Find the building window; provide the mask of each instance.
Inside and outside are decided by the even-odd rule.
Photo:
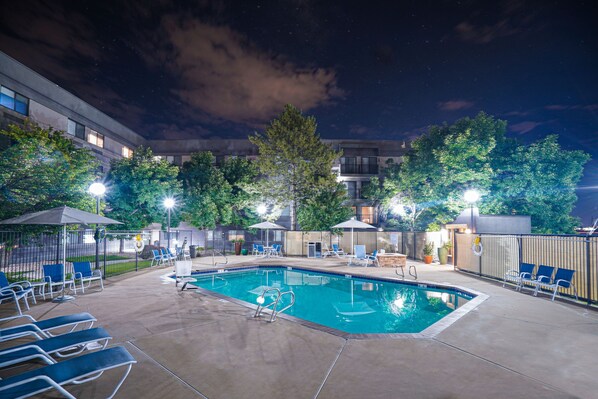
[[[85,140],[86,139],[85,134],[85,126],[77,122],[70,119],[68,119],[67,128],[67,133],[83,140]]]
[[[377,157],[362,157],[362,169],[361,173],[366,174],[378,174],[378,161]]]
[[[88,142],[101,148],[105,147],[104,146],[104,135],[100,134],[93,130],[90,130],[90,131],[87,136],[87,142]]]
[[[133,150],[126,146],[123,146],[122,149],[122,156],[126,158],[129,158],[133,156]]]
[[[347,190],[347,197],[351,199],[355,199],[356,197],[356,182],[354,181],[345,181],[343,182]]]
[[[0,105],[26,116],[28,115],[29,99],[19,94],[14,91],[7,88],[8,87],[0,86]]]
[[[358,173],[357,168],[356,158],[354,157],[341,157],[341,173],[344,174],[354,174]]]
[[[364,206],[365,207],[361,207],[361,221],[365,223],[374,224],[376,223],[375,218],[375,212],[374,207]]]

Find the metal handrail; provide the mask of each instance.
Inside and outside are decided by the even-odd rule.
[[[277,311],[276,306],[274,307],[270,322],[275,321],[277,315],[285,311],[294,305],[295,301],[295,295],[293,291],[287,291],[282,293],[281,293],[278,299],[277,303],[277,305],[280,298],[286,294],[290,294],[291,296],[291,300],[290,304],[283,308]]]
[[[294,305],[295,301],[295,294],[291,291],[282,292],[277,288],[271,287],[267,287],[258,298],[262,298],[262,303],[258,302],[258,306],[254,315],[254,317],[260,317],[260,316],[264,310],[271,307],[272,312],[270,318],[269,322],[275,321],[278,314],[285,311]],[[279,310],[277,308],[279,302],[282,296],[287,294],[291,294],[291,300],[290,304]],[[276,299],[270,303],[266,305],[263,304],[266,294],[271,291],[277,292]]]

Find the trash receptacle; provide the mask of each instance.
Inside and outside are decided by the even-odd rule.
[[[248,255],[248,250],[245,248],[244,247],[241,251],[241,255],[245,256]]]
[[[189,254],[191,258],[195,258],[197,256],[197,252],[196,247],[195,245],[190,245],[189,248]]]

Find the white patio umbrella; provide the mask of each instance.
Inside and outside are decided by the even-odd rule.
[[[270,229],[277,230],[286,230],[286,228],[277,224],[270,222],[266,221],[249,226],[249,228],[265,229],[266,231],[266,246],[270,246],[268,244],[268,233]]]
[[[112,219],[66,206],[62,206],[47,210],[23,215],[13,218],[0,221],[0,224],[7,225],[63,225],[63,231],[62,237],[63,241],[63,255],[62,264],[64,268],[66,264],[66,224],[81,224],[85,225],[92,224],[122,224],[122,223]],[[61,302],[73,299],[73,297],[64,295],[64,279],[63,284],[62,296],[55,299],[54,301]],[[65,271],[63,268],[63,280],[65,277]]]
[[[353,232],[355,228],[360,229],[375,229],[376,227],[366,223],[356,220],[354,219],[356,218],[351,218],[351,219],[331,227],[334,228],[351,229],[351,253],[353,253]]]

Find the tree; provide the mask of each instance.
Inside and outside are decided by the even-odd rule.
[[[12,142],[7,148],[0,150],[0,220],[31,212],[40,211],[64,205],[88,211],[94,210],[94,200],[86,191],[96,177],[98,162],[88,149],[77,148],[71,140],[63,136],[63,132],[44,128],[32,123],[28,123],[23,126],[11,125],[0,131],[0,135]]]
[[[248,139],[258,147],[259,153],[258,168],[263,177],[261,187],[265,196],[273,199],[282,205],[290,207],[291,230],[296,230],[297,224],[297,209],[314,193],[325,187],[330,187],[336,183],[335,178],[331,170],[333,161],[342,155],[322,142],[316,131],[317,126],[315,118],[310,116],[304,116],[298,109],[291,105],[287,105],[277,119],[273,120],[263,133],[256,133]]]
[[[575,190],[583,172],[583,167],[590,157],[582,151],[565,151],[558,143],[558,136],[551,135],[528,146],[513,146],[503,151],[503,156],[497,157],[494,163],[495,175],[490,189],[491,195],[483,203],[482,210],[494,213],[531,215],[534,233],[573,233],[579,221],[570,215],[577,199]]]
[[[195,227],[202,229],[212,229],[219,225],[228,225],[232,221],[231,194],[231,187],[224,177],[223,173],[213,163],[214,158],[211,152],[192,153],[190,161],[185,162],[181,170],[181,179],[183,184],[185,203],[183,210],[183,218]]]
[[[569,216],[576,199],[574,190],[589,156],[582,151],[565,151],[558,144],[556,136],[551,136],[530,145],[525,145],[506,137],[506,122],[496,119],[481,112],[474,119],[466,118],[458,120],[454,125],[432,126],[428,132],[413,142],[412,148],[404,158],[404,162],[395,168],[386,168],[383,190],[371,195],[381,195],[381,201],[390,208],[397,206],[402,220],[412,229],[423,229],[452,221],[467,205],[461,197],[466,189],[474,188],[483,193],[478,205],[481,211],[486,213],[531,215],[534,232],[570,233],[576,221]]]
[[[132,157],[112,161],[107,180],[108,189],[106,194],[106,198],[110,208],[108,216],[124,223],[122,229],[133,230],[142,229],[153,223],[159,222],[166,227],[167,213],[163,204],[165,198],[170,197],[177,198],[182,194],[181,183],[177,178],[179,171],[178,167],[169,163],[165,160],[156,158],[150,148],[139,147],[134,152]],[[171,218],[171,226],[177,226],[179,222],[179,214],[175,208]]]
[[[322,190],[316,194],[307,198],[298,210],[298,222],[302,230],[309,230],[322,231],[329,230],[336,234],[340,232],[340,229],[332,229],[333,226],[350,218],[353,214],[351,207],[344,204],[347,199],[347,194],[344,185],[337,184],[330,189]]]
[[[230,197],[230,206],[232,211],[231,220],[231,225],[246,228],[250,225],[257,223],[259,219],[256,213],[256,206],[258,198],[258,171],[254,162],[243,158],[227,158],[220,167],[220,169],[224,178],[230,186],[231,190]]]

